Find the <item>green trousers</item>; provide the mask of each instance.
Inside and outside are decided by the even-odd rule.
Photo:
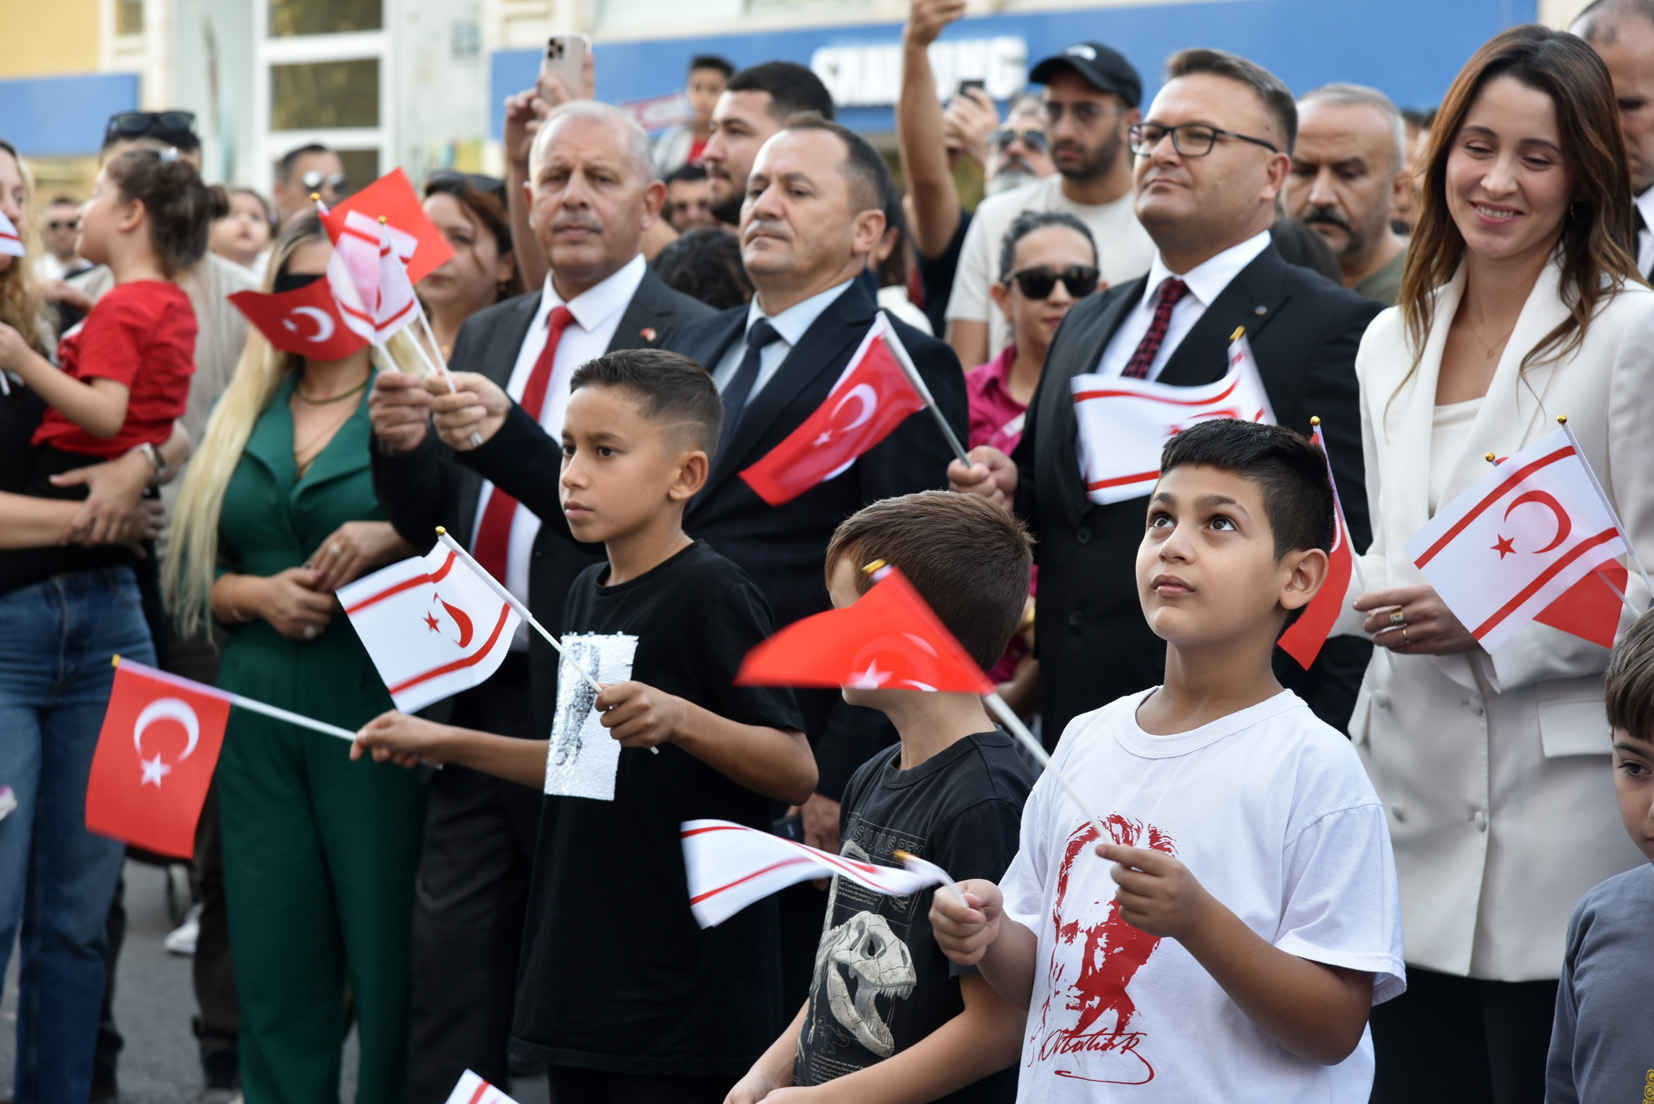
[[[342,1042],[348,1029],[347,1006],[353,1008],[361,1052],[356,1104],[406,1104],[406,1043],[410,982],[410,922],[423,827],[424,793],[416,773],[365,759],[351,763],[346,742],[237,710],[231,720],[217,772],[230,940],[240,1006],[240,1066],[247,1104],[318,1104],[339,1099]]]

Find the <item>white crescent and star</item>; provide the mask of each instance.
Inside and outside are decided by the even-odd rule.
[[[878,396],[871,384],[863,383],[848,389],[835,405],[829,415],[829,422],[836,418],[839,411],[853,398],[860,403],[857,417],[847,425],[836,431],[841,434],[849,433],[867,422],[876,410],[878,405]],[[830,429],[815,440],[818,447],[827,444],[835,430]]]
[[[181,699],[168,697],[149,702],[139,714],[134,726],[133,739],[142,770],[141,785],[152,784],[159,788],[163,777],[171,772],[172,766],[188,758],[194,751],[199,741],[200,729],[198,717],[193,708]],[[158,721],[172,719],[186,730],[187,740],[184,750],[172,764],[167,764],[158,753],[153,759],[144,759],[143,736],[148,726]]]
[[[311,342],[322,343],[332,339],[336,326],[332,317],[325,311],[319,308],[310,306],[300,306],[292,309],[289,318],[283,320],[282,324],[285,328]],[[300,315],[313,319],[316,326],[316,333],[307,335],[300,333],[299,328],[291,316]]]

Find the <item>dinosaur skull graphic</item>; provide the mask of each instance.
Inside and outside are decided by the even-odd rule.
[[[886,997],[888,1003],[911,996],[917,976],[908,948],[894,933],[885,918],[870,912],[860,912],[826,935],[818,951],[816,969],[819,983],[825,973],[825,990],[833,1017],[867,1049],[882,1058],[891,1056],[895,1048],[893,1037],[877,1006],[878,997]]]

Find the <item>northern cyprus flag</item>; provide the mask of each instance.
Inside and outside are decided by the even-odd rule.
[[[1405,550],[1447,605],[1489,653],[1585,577],[1628,551],[1629,544],[1586,459],[1564,426],[1503,461],[1482,480],[1453,500],[1405,544]]]
[[[22,257],[26,254],[18,229],[3,212],[0,212],[0,254]]]
[[[450,1095],[445,1104],[518,1104],[515,1100],[482,1078],[473,1071],[467,1069]]]

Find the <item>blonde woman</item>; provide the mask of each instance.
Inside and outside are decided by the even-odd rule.
[[[417,777],[348,761],[348,747],[337,739],[237,711],[232,716],[217,774],[230,940],[240,1012],[240,1062],[247,1102],[337,1100],[348,983],[360,1037],[359,1104],[395,1104],[406,1099],[405,1042],[409,988],[409,924],[423,824],[424,798]],[[394,534],[375,498],[369,466],[370,428],[365,397],[375,371],[367,349],[330,363],[280,353],[254,333],[183,480],[164,571],[174,614],[187,634],[201,631],[210,615],[228,629],[217,680],[223,688],[354,730],[392,703],[333,595],[334,588],[413,550]],[[314,213],[291,218],[273,247],[266,290],[284,291],[323,277],[333,249]]]

